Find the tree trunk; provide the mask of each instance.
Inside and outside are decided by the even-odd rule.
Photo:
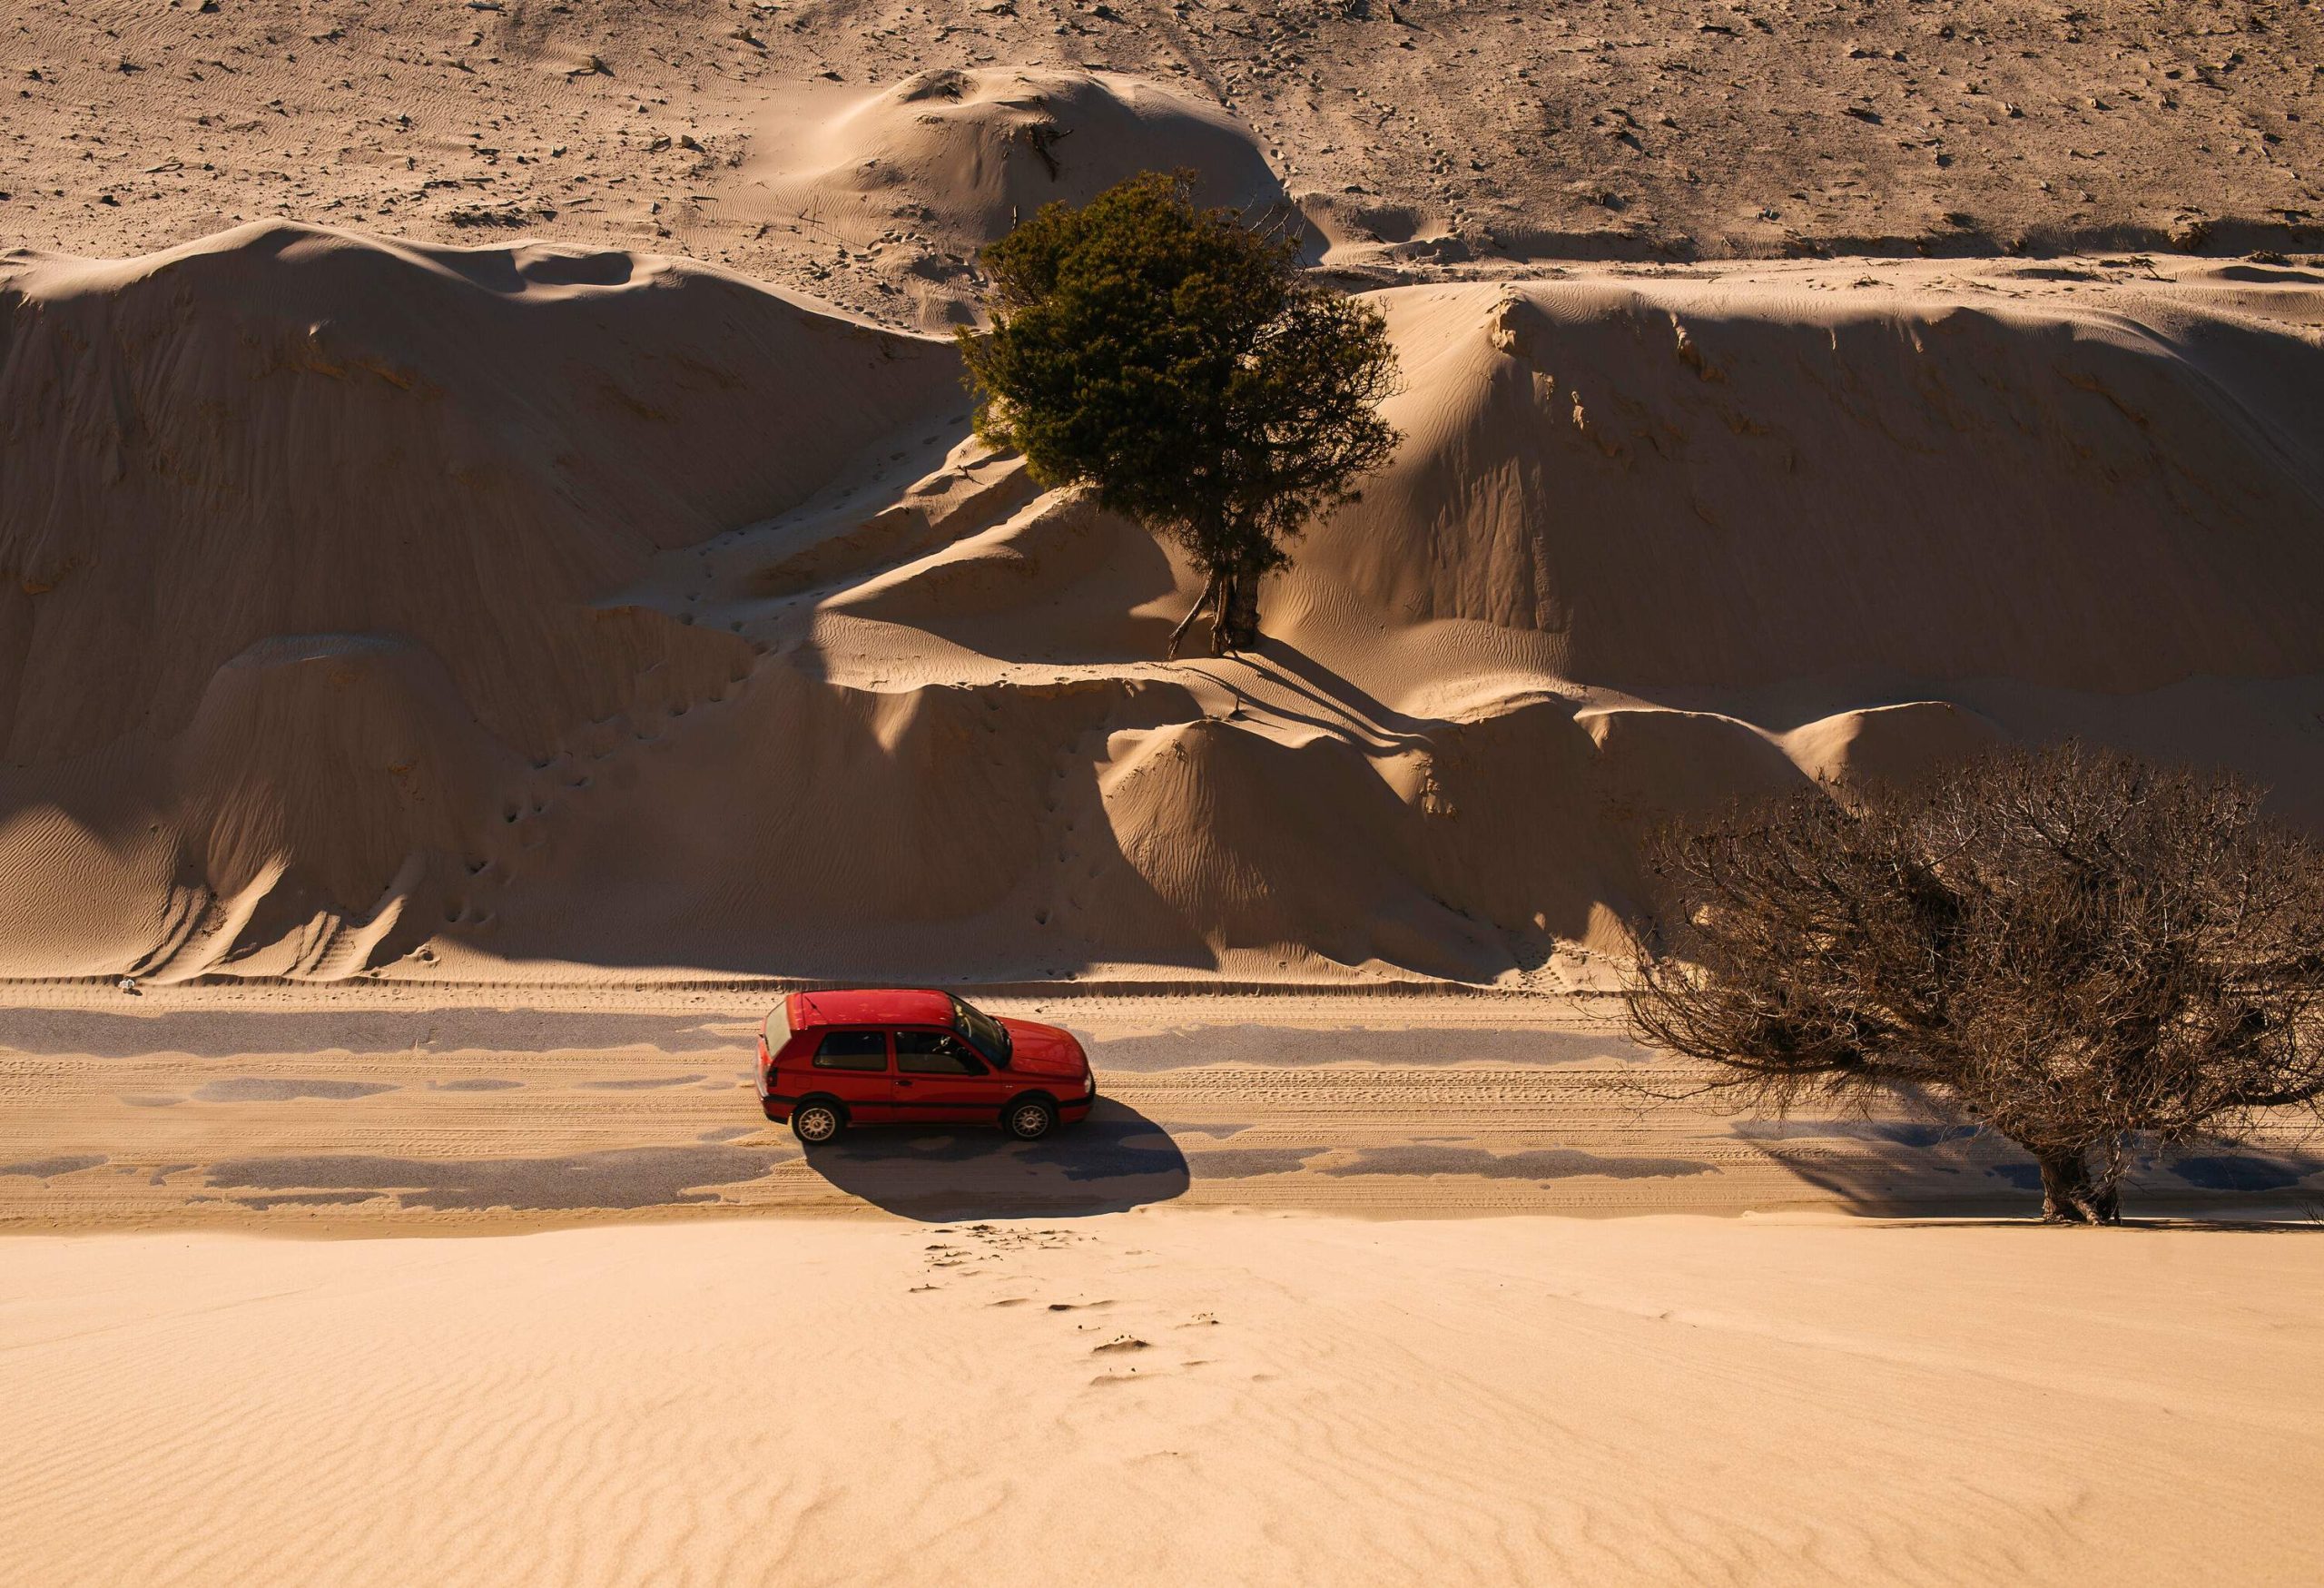
[[[1171,633],[1166,647],[1166,660],[1175,661],[1185,636],[1198,616],[1206,609],[1211,607],[1219,592],[1219,577],[1213,574],[1195,605]]]
[[[1256,647],[1260,636],[1257,598],[1258,578],[1255,574],[1240,571],[1228,575],[1224,583],[1214,635],[1214,655],[1228,656]]]
[[[2079,1149],[2045,1150],[2037,1153],[2043,1193],[2043,1222],[2060,1224],[2112,1224],[2120,1222],[2118,1189],[2110,1175],[2093,1176],[2086,1151]]]

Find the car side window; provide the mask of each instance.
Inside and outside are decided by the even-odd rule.
[[[887,1068],[886,1033],[876,1031],[832,1031],[820,1041],[812,1063],[816,1069],[869,1071],[884,1071]]]
[[[895,1033],[898,1070],[908,1073],[956,1075],[985,1073],[986,1067],[963,1040],[950,1032],[922,1031],[900,1031]]]

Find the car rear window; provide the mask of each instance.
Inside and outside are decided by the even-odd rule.
[[[852,1070],[884,1070],[887,1067],[886,1034],[876,1031],[832,1031],[822,1038],[812,1063],[817,1068]]]
[[[762,1034],[770,1053],[779,1052],[793,1031],[789,1020],[789,997],[776,1003],[763,1022]]]

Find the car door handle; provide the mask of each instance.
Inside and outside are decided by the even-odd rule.
[[[900,1087],[906,1088],[911,1087],[914,1083],[911,1080],[899,1080],[897,1083]]]

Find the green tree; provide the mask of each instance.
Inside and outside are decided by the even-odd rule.
[[[1148,173],[1118,184],[1079,209],[1052,203],[984,252],[990,330],[958,333],[979,402],[977,431],[991,443],[1018,449],[1043,484],[1092,488],[1098,502],[1180,542],[1207,580],[1203,595],[1169,638],[1172,658],[1196,616],[1210,611],[1216,655],[1250,647],[1258,640],[1258,580],[1289,561],[1288,545],[1315,513],[1355,498],[1354,481],[1386,459],[1399,437],[1376,410],[1395,386],[1395,363],[1379,312],[1304,275],[1293,244],[1247,227],[1236,212],[1196,209],[1187,176]]]

